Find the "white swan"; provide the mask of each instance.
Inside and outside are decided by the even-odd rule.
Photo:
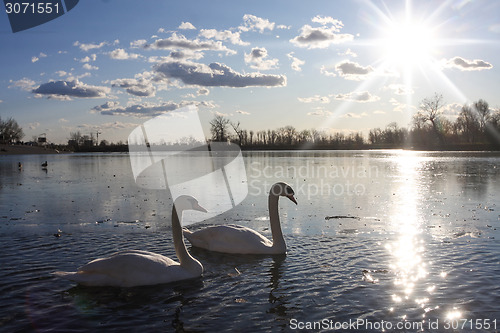
[[[286,253],[286,245],[281,228],[278,209],[278,202],[279,196],[285,196],[297,205],[293,189],[286,183],[279,182],[273,185],[270,190],[268,200],[272,241],[255,231],[244,226],[230,225],[211,226],[194,232],[192,232],[185,228],[183,229],[184,235],[190,242],[193,246],[216,252],[239,254],[281,254]]]
[[[194,210],[208,212],[198,204],[197,200],[189,196],[181,196],[175,200],[172,212],[172,232],[175,251],[180,263],[162,255],[146,251],[132,250],[119,252],[105,258],[96,259],[79,268],[77,272],[53,272],[57,276],[74,281],[86,286],[106,286],[127,287],[160,284],[199,277],[203,271],[203,265],[188,253],[183,238],[181,225],[179,220],[182,216],[183,210]]]

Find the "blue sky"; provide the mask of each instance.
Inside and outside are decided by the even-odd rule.
[[[444,95],[446,115],[452,119],[463,104],[485,99],[493,110],[500,107],[499,81],[500,47],[500,2],[495,0],[426,1],[259,1],[180,1],[84,0],[63,16],[40,26],[12,34],[6,13],[0,14],[0,63],[0,118],[15,118],[24,129],[26,141],[44,132],[50,142],[65,143],[72,132],[90,133],[101,132],[99,138],[114,142],[125,141],[135,127],[157,115],[191,103],[198,106],[205,131],[209,136],[208,123],[216,114],[222,114],[245,129],[257,131],[292,125],[299,130],[312,129],[324,131],[362,132],[394,122],[407,127],[421,100],[437,93]]]

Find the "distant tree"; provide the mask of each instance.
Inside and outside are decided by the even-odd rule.
[[[491,113],[487,102],[481,99],[476,102],[475,102],[473,106],[475,111],[477,112],[477,116],[479,124],[479,129],[481,133],[485,132],[486,125],[489,121],[491,117]]]
[[[5,121],[0,118],[0,138],[1,142],[8,143],[19,141],[24,137],[24,133],[22,129],[14,118],[9,118]]]
[[[244,136],[244,130],[240,129],[240,122],[236,123],[230,123],[233,129],[237,136],[240,147],[241,146],[243,142]]]
[[[443,96],[440,94],[435,93],[435,95],[431,98],[426,98],[421,102],[419,110],[414,117],[413,121],[416,128],[422,128],[426,123],[430,123],[434,132],[442,144],[444,141],[444,136],[442,132],[441,122],[442,110],[443,105],[444,107]]]
[[[297,137],[297,130],[292,126],[287,126],[283,128],[284,132],[284,139],[285,143],[291,145]]]
[[[457,127],[459,132],[466,142],[471,143],[475,142],[476,139],[479,132],[480,126],[479,122],[472,108],[468,105],[463,105],[456,122]]]
[[[228,119],[221,115],[216,115],[215,117],[210,123],[211,126],[212,140],[217,141],[227,141],[227,128],[230,123]]]
[[[76,131],[78,132],[70,132],[70,136],[69,140],[68,145],[75,146],[79,146],[83,145],[84,141],[83,137],[80,131]]]
[[[381,143],[382,131],[380,128],[373,128],[375,129],[370,129],[368,137],[369,142],[372,144],[377,144]]]

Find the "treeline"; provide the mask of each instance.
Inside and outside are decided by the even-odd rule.
[[[383,128],[375,128],[370,130],[366,139],[361,132],[347,134],[341,133],[328,133],[314,129],[298,131],[294,126],[287,126],[272,130],[263,130],[257,131],[242,129],[240,123],[234,123],[221,115],[217,115],[210,123],[211,141],[228,141],[239,144],[244,149],[365,149],[376,148],[451,149],[500,149],[500,110],[492,111],[486,101],[480,100],[469,105],[463,105],[460,112],[453,121],[443,113],[444,104],[442,95],[436,94],[431,98],[424,99],[421,103],[419,109],[413,117],[410,128],[400,127],[394,121]]]

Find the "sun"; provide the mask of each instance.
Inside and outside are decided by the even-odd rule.
[[[432,29],[423,23],[415,22],[408,20],[401,21],[403,22],[392,21],[388,27],[383,32],[380,45],[383,53],[383,57],[387,65],[396,69],[408,71],[418,67],[424,67],[432,61],[436,46],[437,37]]]

